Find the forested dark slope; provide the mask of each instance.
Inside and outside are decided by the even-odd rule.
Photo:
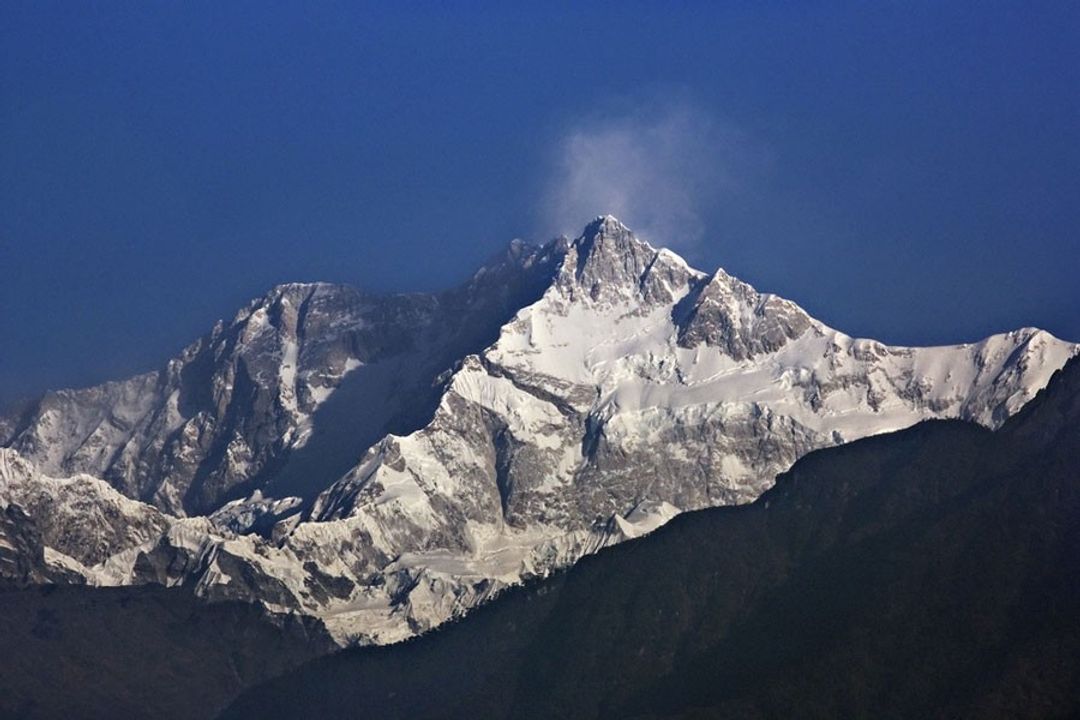
[[[151,586],[124,588],[89,588],[82,585],[0,589],[0,718],[31,720],[41,718],[189,720],[212,717],[245,687],[284,672],[336,647],[315,623],[293,620],[280,627],[270,623],[259,606],[241,603],[207,603],[194,597],[188,589]]]
[[[543,583],[513,591],[454,625],[402,645],[348,651],[306,664],[301,670],[250,689],[223,714],[225,718],[345,717],[354,718],[521,717],[547,718],[872,717],[1064,717],[1080,713],[1080,362],[1073,360],[1020,414],[995,433],[963,422],[934,422],[811,454],[778,479],[776,486],[751,505],[684,514],[645,539],[614,547]]]

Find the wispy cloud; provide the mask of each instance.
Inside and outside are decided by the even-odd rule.
[[[539,214],[545,229],[572,235],[598,214],[614,214],[643,237],[663,246],[690,248],[704,237],[707,214],[742,190],[746,176],[758,172],[767,157],[765,149],[733,125],[724,122],[686,101],[653,102],[633,112],[593,116],[569,128],[554,148],[551,173],[546,183]]]

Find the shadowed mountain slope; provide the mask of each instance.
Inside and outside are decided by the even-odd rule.
[[[512,591],[457,624],[402,645],[346,651],[247,691],[222,718],[315,716],[365,718],[504,717],[637,718],[784,717],[1065,717],[1080,713],[1080,362],[1073,360],[1026,409],[996,432],[960,421],[935,421],[808,455],[752,505],[685,513],[645,539],[605,550],[549,581]]]
[[[30,720],[51,718],[188,720],[211,717],[247,686],[282,673],[335,647],[318,622],[294,618],[272,624],[259,606],[243,603],[204,603],[187,590],[156,587],[110,588],[51,586],[20,589],[0,586],[0,717]]]

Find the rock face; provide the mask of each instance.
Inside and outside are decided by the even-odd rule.
[[[42,527],[53,563],[97,584],[192,584],[203,597],[257,599],[276,611],[318,615],[341,642],[392,642],[456,616],[506,585],[562,567],[605,545],[650,531],[683,510],[748,502],[772,485],[773,478],[810,450],[897,429],[927,418],[962,418],[996,428],[1035,394],[1078,348],[1030,327],[967,345],[907,349],[849,337],[813,319],[793,302],[759,292],[724,272],[700,273],[668,250],[654,250],[612,217],[602,217],[572,241],[560,239],[538,248],[516,243],[462,287],[442,294],[375,297],[338,285],[285,285],[256,301],[154,373],[89,389],[51,393],[20,417],[6,420],[4,496]],[[50,528],[43,514],[92,518],[78,541]]]
[[[322,447],[300,452],[317,433],[320,441],[353,454],[329,459],[346,471],[369,445],[390,430],[403,431],[424,420],[434,401],[432,379],[470,348],[487,344],[516,309],[537,299],[555,257],[515,244],[462,288],[439,295],[370,296],[353,288],[323,284],[281,285],[241,310],[230,323],[220,323],[158,372],[82,390],[49,392],[15,428],[6,444],[53,476],[86,473],[104,479],[127,496],[152,504],[173,515],[206,515],[229,501],[270,485],[292,485],[310,469],[326,472],[332,468],[305,466],[327,461]],[[339,389],[352,396],[351,413],[365,416],[346,423],[352,437],[344,438],[332,406],[320,415],[326,401]]]
[[[720,270],[705,280],[700,282],[680,303],[685,309],[677,308],[678,344],[683,348],[693,348],[702,344],[723,349],[728,356],[736,360],[744,360],[778,351],[787,343],[800,337],[811,327],[812,319],[794,303],[772,295],[758,293],[750,286]]]

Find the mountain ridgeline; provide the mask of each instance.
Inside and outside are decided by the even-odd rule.
[[[331,718],[819,718],[1025,718],[1074,717],[1080,709],[1080,360],[1072,360],[1032,402],[995,432],[966,421],[934,421],[810,454],[777,479],[776,485],[750,505],[685,513],[643,539],[608,549],[543,582],[512,590],[463,620],[415,640],[388,647],[352,649],[306,664],[301,670],[250,689],[220,717],[230,720],[308,716]]]
[[[996,429],[1023,406],[1079,348],[1032,327],[967,344],[927,348],[896,347],[833,330],[789,300],[759,291],[724,271],[699,272],[671,251],[651,247],[612,217],[600,217],[574,239],[558,239],[537,248],[517,241],[460,287],[438,294],[374,295],[335,284],[291,284],[278,287],[219,324],[156,372],[91,388],[50,392],[0,427],[0,572],[12,583],[64,582],[102,586],[181,585],[203,600],[257,602],[273,614],[316,617],[340,645],[393,643],[459,617],[507,587],[563,569],[597,550],[648,533],[682,512],[751,502],[806,453],[938,418],[958,418]]]

